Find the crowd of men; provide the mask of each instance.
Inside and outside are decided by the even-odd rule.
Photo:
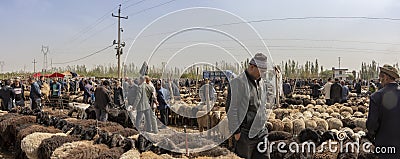
[[[369,82],[360,79],[351,81],[345,80],[340,80],[337,78],[334,79],[329,77],[325,83],[322,79],[312,79],[314,80],[309,79],[305,80],[299,79],[294,80],[292,79],[283,81],[283,93],[285,97],[289,97],[293,94],[294,88],[303,88],[308,87],[311,91],[309,95],[314,99],[319,99],[323,94],[327,105],[331,105],[337,103],[346,103],[348,99],[350,93],[356,93],[359,97],[362,93],[362,87],[368,87],[368,89],[365,93],[366,95],[370,95],[378,90],[382,88],[382,84],[373,80]]]

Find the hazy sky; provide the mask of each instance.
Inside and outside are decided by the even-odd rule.
[[[327,68],[338,65],[338,56],[342,59],[342,67],[353,69],[359,69],[362,61],[369,62],[374,60],[381,64],[385,63],[392,64],[400,61],[400,0],[335,0],[331,1],[311,0],[247,0],[176,0],[169,3],[169,0],[127,0],[120,1],[98,0],[70,0],[66,1],[42,0],[1,0],[0,5],[0,61],[5,61],[4,72],[21,70],[34,71],[32,62],[34,58],[38,61],[37,70],[43,67],[43,55],[41,51],[41,45],[50,46],[50,52],[48,56],[49,66],[51,60],[55,63],[61,63],[88,55],[111,45],[113,40],[117,38],[117,19],[112,17],[111,13],[117,14],[117,5],[122,3],[122,15],[129,15],[129,20],[122,20],[121,24],[123,29],[122,38],[126,43],[124,50],[123,61],[134,39],[144,27],[159,17],[177,10],[192,7],[212,7],[230,12],[248,21],[267,20],[266,21],[250,23],[260,34],[269,48],[274,62],[279,64],[283,60],[294,59],[304,64],[307,59],[313,61],[317,58],[320,64]],[[142,33],[148,35],[154,34],[150,41],[142,40],[131,48],[126,60],[141,64],[140,61],[147,60],[155,46],[168,35],[164,33],[187,27],[217,25],[237,22],[234,16],[227,14],[210,11],[206,12],[185,12],[181,14],[173,14],[162,19],[154,26]],[[230,51],[241,60],[245,55],[237,55],[245,52],[238,45],[223,37],[202,32],[195,32],[172,39],[162,46],[158,52],[160,58],[154,62],[159,63],[166,60],[179,49],[197,42],[217,44],[226,50]],[[186,57],[196,57],[195,53],[199,53],[203,57],[211,57],[215,61],[226,60],[220,48],[203,44],[182,51],[183,56],[177,56],[173,63],[177,65],[187,65]],[[222,29],[244,41],[252,53],[263,50],[257,42],[258,37],[246,30],[247,23],[238,25],[216,26],[215,29]],[[116,64],[115,51],[113,47],[86,59],[66,64],[54,64],[53,67],[81,64],[85,64],[90,67],[97,65],[109,65]],[[283,18],[301,18],[304,17],[365,17],[392,18],[392,20],[343,18],[301,19],[277,20]]]

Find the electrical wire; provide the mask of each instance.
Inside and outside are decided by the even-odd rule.
[[[97,54],[102,52],[113,46],[114,45],[109,45],[111,46],[108,46],[102,49],[92,53],[86,56],[76,59],[64,62],[52,63],[55,64],[65,64],[74,62],[82,60]]]
[[[137,12],[135,12],[131,14],[128,15],[130,16],[138,15],[139,14],[155,8],[160,7],[162,6],[170,3],[175,1],[177,0],[170,0],[170,1],[156,5],[155,6],[144,9]]]
[[[335,16],[321,17],[295,17],[279,18],[267,19],[253,20],[249,21],[235,22],[229,23],[219,24],[204,26],[205,27],[213,27],[224,26],[242,24],[249,23],[257,23],[264,22],[277,21],[296,20],[300,20],[319,19],[355,19],[374,20],[381,20],[396,21],[400,21],[400,18],[396,18],[378,17],[361,17],[351,16],[347,17]],[[148,37],[160,35],[168,34],[176,32],[177,31],[168,31],[170,32],[165,32],[152,34],[141,36],[142,37]]]

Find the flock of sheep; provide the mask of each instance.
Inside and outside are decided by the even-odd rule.
[[[205,158],[209,157],[222,158],[239,158],[229,150],[233,147],[229,134],[225,106],[226,91],[217,91],[217,101],[207,114],[206,106],[198,101],[198,94],[194,91],[181,92],[181,97],[186,104],[175,104],[171,109],[171,113],[169,117],[169,123],[174,126],[193,126],[201,132],[212,127],[216,136],[229,141],[228,146],[219,146],[203,152],[192,153],[188,156],[172,152],[157,146],[157,143],[151,143],[135,130],[125,110],[110,110],[109,122],[96,122],[93,106],[71,103],[67,107],[70,111],[65,111],[46,109],[40,112],[34,112],[27,108],[21,108],[15,109],[11,112],[0,112],[0,145],[2,149],[8,149],[14,152],[16,158],[42,159],[55,158],[184,158]],[[301,144],[307,142],[313,142],[319,150],[323,144],[332,141],[355,142],[365,143],[369,141],[366,135],[366,122],[369,101],[368,97],[359,97],[355,94],[351,94],[347,103],[327,106],[322,98],[314,100],[308,95],[295,95],[291,98],[283,100],[280,107],[272,110],[267,110],[268,118],[266,124],[269,131],[268,140],[272,142],[295,143]],[[353,152],[330,152],[326,150],[318,152],[296,152],[282,153],[277,151],[277,145],[272,145],[271,158],[377,158],[373,154],[361,151]],[[71,100],[79,101],[80,96],[70,96]],[[178,143],[173,143],[175,147],[182,148]],[[285,145],[284,149],[289,151],[289,147]],[[177,136],[171,135],[167,138],[173,138]],[[74,112],[79,113],[72,118]]]

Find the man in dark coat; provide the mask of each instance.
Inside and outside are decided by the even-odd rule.
[[[95,93],[95,98],[96,98],[94,106],[95,107],[96,115],[96,119],[99,121],[107,121],[108,115],[108,110],[112,105],[112,101],[107,89],[108,85],[109,87],[109,83],[106,79],[103,83],[103,85],[96,88]]]
[[[31,108],[32,110],[37,109],[42,109],[41,104],[41,98],[42,96],[39,84],[33,79],[31,78],[29,78],[28,81],[31,85],[30,92]]]
[[[251,60],[247,69],[237,77],[231,81],[228,93],[227,105],[226,110],[228,119],[229,131],[234,134],[234,139],[236,140],[235,153],[240,157],[248,159],[257,158],[269,158],[268,150],[264,152],[260,152],[258,148],[263,149],[258,146],[258,144],[264,142],[264,139],[268,132],[265,125],[266,117],[265,105],[263,105],[261,100],[262,96],[261,88],[263,86],[260,80],[263,73],[265,73],[267,69],[267,58],[264,54],[258,53]]]
[[[357,83],[356,82],[354,87],[356,91],[355,90],[355,94],[356,92],[359,97],[361,94],[362,87],[361,89],[362,85],[361,87],[361,78]]]
[[[292,88],[290,84],[286,79],[283,84],[283,90],[285,97],[289,98],[292,92]]]
[[[321,94],[320,88],[321,90],[322,86],[317,82],[317,79],[315,79],[314,78],[313,83],[311,86],[312,91],[312,95],[313,99],[318,99]]]
[[[336,83],[332,84],[330,91],[330,99],[331,97],[332,104],[339,103],[341,102],[342,98],[342,87],[339,82],[339,79],[337,78],[335,78],[335,82]]]
[[[6,80],[5,82],[5,86],[0,90],[0,97],[3,101],[2,106],[3,104],[3,110],[10,111],[15,105],[14,106],[15,93],[13,89],[10,85],[11,84],[10,80]]]
[[[382,67],[380,67],[379,79],[384,87],[378,91],[372,94],[370,98],[370,102],[368,118],[366,124],[368,131],[368,135],[371,139],[375,141],[375,146],[380,149],[385,149],[387,153],[383,154],[384,153],[375,152],[381,158],[400,158],[400,93],[400,89],[399,85],[394,81],[399,78],[399,74],[397,70],[393,67],[389,65],[385,65]],[[389,150],[393,148],[395,147],[396,154],[390,154]]]

